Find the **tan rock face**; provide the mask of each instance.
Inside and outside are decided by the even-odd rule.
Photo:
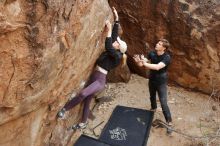
[[[79,107],[74,110],[72,114],[78,115],[72,117],[69,124],[61,121],[56,121],[56,112],[61,108],[71,95],[89,75],[97,58],[104,48],[105,33],[103,32],[106,18],[112,18],[111,11],[106,0],[43,0],[39,1],[35,0],[4,0],[0,2],[0,102],[0,130],[3,131],[0,135],[0,145],[29,145],[67,144],[68,139],[61,139],[67,127],[80,117],[78,111]],[[65,29],[67,33],[67,42],[71,48],[65,48],[59,37],[59,33]]]
[[[119,9],[119,14],[124,32],[123,36],[128,43],[129,47],[128,50],[128,54],[132,56],[137,53],[144,53],[149,51],[151,49],[146,49],[146,45],[153,49],[159,38],[165,38],[169,40],[172,46],[171,46],[170,50],[172,57],[172,63],[169,72],[169,76],[170,80],[182,86],[189,88],[198,90],[207,93],[211,93],[213,89],[220,89],[220,11],[220,1],[218,0],[209,1],[191,0],[168,1],[138,0],[140,1],[132,0],[121,1],[113,0],[109,0],[111,5]],[[133,71],[145,76],[146,76],[145,71],[136,66],[130,57],[129,66]]]
[[[107,82],[117,83],[118,82],[125,82],[125,83],[129,82],[131,75],[131,73],[128,66],[126,65],[121,65],[117,67],[109,72],[107,76]]]

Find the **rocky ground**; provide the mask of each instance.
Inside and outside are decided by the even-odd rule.
[[[211,100],[209,95],[205,95],[200,93],[189,91],[185,89],[179,87],[169,86],[168,99],[168,103],[170,107],[173,117],[174,129],[177,130],[177,134],[175,131],[171,136],[166,136],[166,128],[160,128],[152,127],[148,141],[148,146],[201,146],[205,145],[214,146],[220,146],[220,137],[209,138],[207,135],[212,134],[220,136],[220,102]],[[89,125],[87,129],[82,131],[78,131],[73,134],[72,141],[76,140],[82,133],[96,138],[99,136],[102,129],[108,120],[113,110],[116,105],[121,105],[138,108],[145,109],[150,109],[150,105],[148,88],[147,84],[148,80],[137,75],[133,75],[129,83],[114,83],[108,84],[103,96],[112,98],[107,102],[102,102],[97,104],[93,109],[93,113],[95,118],[89,120]],[[153,120],[158,119],[165,121],[160,107],[159,100],[158,101],[158,108]],[[102,124],[93,131],[92,129],[102,122]],[[195,138],[198,136],[202,136],[205,138]],[[187,137],[187,135],[191,136],[193,137]]]

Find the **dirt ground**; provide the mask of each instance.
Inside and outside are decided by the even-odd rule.
[[[147,146],[215,146],[220,146],[220,102],[212,100],[209,95],[202,94],[197,92],[188,91],[185,89],[179,87],[169,86],[168,89],[168,104],[170,108],[172,115],[174,128],[179,133],[173,132],[172,136],[166,135],[166,128],[157,128],[152,126],[149,137]],[[113,83],[107,84],[107,87],[104,93],[104,96],[111,97],[111,101],[97,104],[93,110],[93,113],[95,117],[92,121],[90,118],[88,127],[86,130],[80,131],[74,134],[76,140],[82,133],[90,136],[96,138],[100,135],[102,129],[108,120],[113,110],[116,105],[120,105],[144,109],[150,109],[150,104],[148,86],[148,80],[144,78],[137,75],[133,75],[129,83]],[[154,119],[165,120],[158,100],[158,108],[155,114]],[[205,138],[190,138],[183,135],[184,134],[191,136],[195,137],[199,137],[203,136]],[[93,132],[92,128],[96,126],[102,122],[104,122],[99,126]],[[213,133],[214,137],[211,138],[208,135]],[[182,132],[183,134],[179,134]]]

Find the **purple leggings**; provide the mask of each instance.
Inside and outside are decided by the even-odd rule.
[[[82,101],[85,100],[83,112],[83,115],[82,122],[86,122],[89,115],[89,106],[91,102],[93,96],[98,92],[104,89],[106,81],[106,75],[98,71],[94,71],[90,78],[90,79],[87,85],[84,89],[80,91],[80,93],[65,105],[64,108],[67,110],[69,110],[78,104]]]

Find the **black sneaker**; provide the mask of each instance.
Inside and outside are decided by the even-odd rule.
[[[172,124],[166,124],[168,125],[167,130],[167,135],[171,136],[173,131]]]
[[[66,108],[63,108],[58,112],[57,117],[63,119],[65,115],[66,110],[64,109]]]

